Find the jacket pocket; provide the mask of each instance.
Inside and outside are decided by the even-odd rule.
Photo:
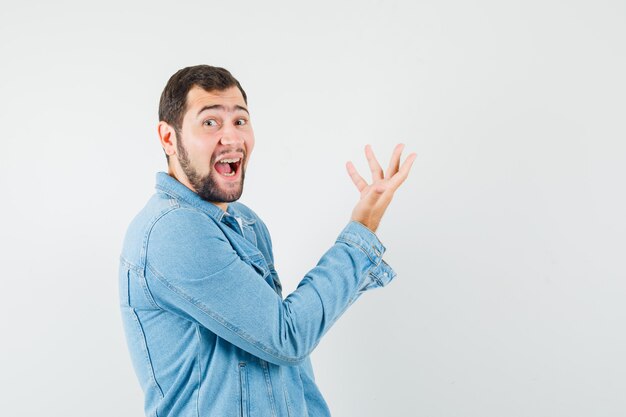
[[[239,365],[240,396],[240,417],[249,417],[250,413],[249,394],[249,385],[248,380],[247,367],[245,362],[240,362]]]

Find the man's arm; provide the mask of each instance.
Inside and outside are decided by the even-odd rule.
[[[223,236],[217,225],[195,210],[180,208],[167,213],[154,225],[148,245],[147,283],[156,303],[162,307],[199,323],[220,337],[262,359],[282,365],[295,365],[305,359],[332,325],[352,302],[365,290],[386,285],[396,274],[382,259],[385,249],[374,233],[396,190],[407,177],[416,154],[411,154],[400,167],[400,156],[403,146],[397,145],[385,177],[370,148],[365,149],[374,181],[370,185],[357,173],[351,163],[346,167],[361,196],[352,214],[352,220],[341,233],[336,242],[322,257],[315,268],[308,272],[298,285],[297,289],[283,300],[268,285],[250,260],[241,259]]]
[[[262,359],[282,365],[296,365],[306,358],[337,319],[362,291],[387,284],[395,274],[381,259],[385,249],[373,233],[357,222],[350,222],[338,237],[337,241],[322,257],[316,267],[307,273],[294,292],[282,300],[264,280],[260,273],[235,252],[216,224],[207,220],[205,215],[192,209],[179,208],[168,213],[155,224],[148,243],[148,261],[146,274],[149,290],[160,307],[199,323],[220,337]]]

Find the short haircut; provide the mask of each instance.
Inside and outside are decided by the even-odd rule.
[[[188,67],[181,69],[171,76],[161,95],[159,106],[159,121],[164,121],[170,125],[173,126],[178,136],[182,126],[183,117],[186,110],[186,100],[188,92],[195,86],[202,87],[206,92],[217,91],[222,91],[235,86],[239,89],[247,105],[247,96],[237,79],[235,79],[229,71],[223,68],[206,65],[197,65]]]

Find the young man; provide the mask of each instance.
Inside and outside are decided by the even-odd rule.
[[[269,416],[329,416],[330,412],[314,381],[309,355],[332,324],[364,291],[386,285],[396,274],[381,258],[385,249],[374,233],[395,191],[406,178],[416,157],[411,153],[400,167],[402,145],[396,146],[388,170],[384,172],[367,146],[366,155],[374,181],[369,185],[348,162],[347,170],[361,195],[350,221],[316,266],[302,280],[295,291],[282,299],[280,280],[274,268],[271,240],[267,228],[251,209],[237,202],[242,192],[246,168],[255,143],[245,93],[238,81],[225,69],[201,65],[182,69],[171,77],[160,99],[158,134],[168,160],[168,173],[157,173],[155,194],[130,224],[124,243],[119,272],[122,317],[133,365],[145,395],[145,411],[147,416],[220,416]]]

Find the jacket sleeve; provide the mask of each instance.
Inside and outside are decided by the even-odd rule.
[[[257,269],[235,252],[219,228],[203,214],[192,209],[180,208],[169,212],[156,222],[149,236],[146,257],[146,282],[154,300],[160,307],[197,322],[220,337],[250,353],[269,362],[281,365],[296,365],[305,360],[321,338],[352,302],[364,291],[386,285],[396,274],[382,259],[385,248],[371,231],[359,223],[351,222],[345,227],[334,244],[300,282],[296,289],[283,300],[265,281]]]

